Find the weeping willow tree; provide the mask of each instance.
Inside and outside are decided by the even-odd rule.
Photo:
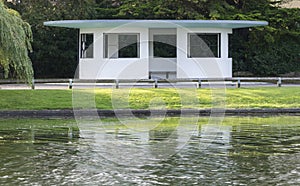
[[[4,77],[8,78],[9,73],[12,72],[13,76],[18,79],[22,79],[29,83],[30,83],[33,77],[33,72],[32,63],[27,53],[32,51],[31,43],[32,41],[32,33],[30,25],[26,22],[22,20],[20,15],[17,11],[7,8],[4,4],[2,0],[0,0],[0,65],[4,71]]]

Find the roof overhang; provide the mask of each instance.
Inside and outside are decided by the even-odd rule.
[[[52,21],[44,22],[45,27],[46,26],[62,27],[69,28],[79,28],[77,29],[86,28],[113,28],[122,26],[123,27],[132,27],[155,28],[175,28],[179,27],[190,28],[234,28],[232,29],[239,28],[243,28],[261,26],[265,26],[269,23],[265,21],[259,21],[237,20],[117,20],[111,20],[68,20]]]

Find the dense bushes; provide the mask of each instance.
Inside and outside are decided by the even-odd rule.
[[[288,72],[292,76],[293,72],[300,72],[300,24],[299,20],[300,14],[299,9],[277,9],[273,8],[263,14],[259,15],[260,19],[267,20],[269,23],[269,27],[249,29],[252,31],[238,30],[235,31],[233,51],[234,65],[234,71],[246,71],[251,72],[255,75],[260,76],[274,76],[287,75]]]

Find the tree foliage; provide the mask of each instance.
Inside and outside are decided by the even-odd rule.
[[[26,80],[30,83],[33,76],[33,72],[31,60],[28,56],[28,51],[32,51],[31,45],[32,39],[32,34],[30,25],[22,20],[18,12],[15,11],[6,7],[5,6],[1,0],[0,3],[0,29],[1,27],[0,34],[0,65],[4,71],[4,75],[7,79],[9,72],[13,72],[15,77]]]
[[[300,35],[299,9],[285,9],[278,6],[281,2],[285,2],[290,0],[193,0],[81,0],[16,0],[14,4],[8,5],[17,10],[21,13],[23,19],[30,23],[32,27],[34,38],[33,47],[34,51],[30,56],[32,60],[35,71],[35,76],[39,78],[54,77],[73,77],[77,65],[78,57],[78,31],[72,29],[44,27],[42,22],[52,20],[81,19],[217,19],[250,20],[265,20],[269,22],[269,26],[246,29],[235,29],[233,35],[232,46],[233,68],[234,71],[248,71],[258,76],[277,76],[291,72],[300,72]]]
[[[270,7],[263,12],[250,12],[247,14],[243,14],[243,18],[252,20],[253,19],[267,20],[270,24],[268,26],[249,29],[236,30],[235,33],[236,37],[234,43],[235,43],[233,55],[234,63],[234,71],[247,71],[251,72],[255,75],[262,76],[278,76],[292,72],[297,72],[296,74],[300,72],[300,49],[299,45],[300,41],[300,23],[299,21],[300,13],[299,9],[287,9]]]
[[[37,78],[60,78],[73,77],[77,66],[78,56],[78,31],[74,29],[60,28],[47,27],[43,25],[43,21],[58,20],[81,19],[91,19],[95,12],[93,0],[57,0],[53,1],[47,0],[22,0],[21,2],[9,5],[12,7],[22,13],[23,19],[30,23],[34,37],[33,48],[33,52],[30,56],[32,60],[36,79]]]

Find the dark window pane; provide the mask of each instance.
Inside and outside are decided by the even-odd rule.
[[[108,35],[106,34],[104,34],[104,58],[108,58]]]
[[[137,35],[119,35],[118,40],[119,46],[118,57],[121,58],[134,58],[139,57],[138,54],[138,39]]]
[[[220,34],[190,34],[189,37],[189,56],[187,57],[220,57]]]
[[[198,36],[193,34],[194,35],[190,35],[190,46],[198,46],[202,44],[203,40]]]
[[[93,34],[81,34],[81,53],[80,57],[83,58],[93,58],[93,43],[94,37],[93,39]]]
[[[154,57],[171,58],[176,58],[177,56],[176,39],[176,35],[154,35],[153,38],[153,52]]]
[[[233,53],[232,44],[232,34],[228,34],[228,57],[231,58],[232,58],[232,51]]]

